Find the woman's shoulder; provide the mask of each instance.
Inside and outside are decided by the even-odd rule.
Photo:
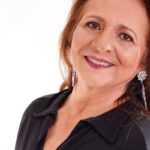
[[[139,132],[140,132],[142,136],[144,141],[145,141],[145,144],[147,149],[145,150],[150,150],[150,116],[144,115],[139,116],[141,117],[137,117],[136,122],[135,120],[137,128]]]
[[[30,142],[29,137],[32,138],[30,137],[34,138],[31,140],[36,140],[34,139],[38,137],[32,137],[33,132],[35,136],[37,133],[38,135],[37,131],[43,123],[43,117],[49,115],[50,113],[57,114],[52,112],[56,112],[56,110],[60,105],[66,98],[69,94],[72,91],[70,90],[63,90],[65,91],[50,94],[39,97],[32,101],[25,110],[24,112],[21,120],[16,143],[15,150],[19,150],[24,148],[22,147],[25,147],[27,141],[28,142],[30,143],[28,146],[32,145]],[[47,117],[45,117],[46,120]],[[48,120],[49,122],[49,119]]]
[[[52,109],[51,107],[55,106],[53,107],[57,106],[57,104],[61,103],[61,101],[65,100],[66,97],[70,94],[71,90],[72,89],[66,89],[66,90],[53,93],[41,96],[32,101],[28,106],[24,112],[23,116],[27,116],[33,114],[37,115],[48,109]]]
[[[55,98],[59,93],[60,92],[56,93],[53,93],[41,96],[35,99],[29,104],[25,110],[24,115],[28,115],[33,113],[41,107],[46,105],[49,104],[49,105],[53,102]]]
[[[130,128],[127,129],[130,129],[126,132],[127,142],[128,143],[127,146],[128,148],[126,149],[131,149],[135,150],[133,149],[140,150],[150,150],[150,117],[146,115],[142,114],[143,115],[140,115],[134,118],[134,119],[130,125]]]

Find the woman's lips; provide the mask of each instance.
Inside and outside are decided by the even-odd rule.
[[[92,59],[93,57],[92,58],[90,57],[84,56],[86,57],[84,57],[89,66],[95,69],[106,69],[111,67],[115,65],[105,62],[107,61],[102,61],[102,58],[100,62],[100,59]]]
[[[103,62],[111,64],[113,64],[107,60],[103,58],[98,58],[94,56],[84,56],[92,60]]]

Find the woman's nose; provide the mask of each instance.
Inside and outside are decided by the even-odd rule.
[[[109,31],[103,31],[97,35],[93,40],[91,44],[93,45],[91,46],[100,52],[103,52],[108,51],[109,52],[113,50],[113,34]]]

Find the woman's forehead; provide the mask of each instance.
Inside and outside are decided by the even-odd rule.
[[[97,15],[104,16],[109,19],[115,22],[117,19],[124,21],[122,20],[133,22],[138,21],[138,22],[144,19],[145,21],[145,23],[148,19],[145,8],[144,7],[139,1],[135,0],[100,0],[89,0],[85,5],[83,12],[83,15],[86,16],[93,14]]]

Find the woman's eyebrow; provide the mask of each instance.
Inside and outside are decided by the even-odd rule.
[[[134,34],[137,39],[137,36],[134,30],[122,24],[119,24],[119,27],[124,29],[128,30]],[[104,18],[100,16],[95,15],[92,15],[87,17],[88,18],[95,18],[99,20],[99,21],[106,22]]]

